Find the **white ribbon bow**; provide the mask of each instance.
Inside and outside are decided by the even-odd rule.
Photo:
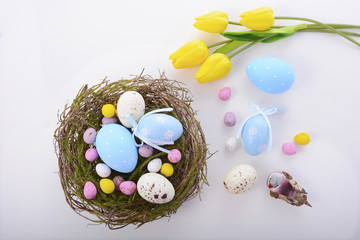
[[[272,130],[271,125],[267,116],[269,116],[279,112],[284,112],[287,110],[283,107],[278,105],[270,105],[263,108],[260,108],[257,104],[250,102],[248,105],[249,110],[254,113],[254,114],[248,117],[243,123],[237,133],[236,138],[237,140],[241,137],[243,129],[247,121],[252,117],[259,114],[263,116],[265,119],[268,125],[269,131],[269,140],[267,152],[271,151],[272,145]]]

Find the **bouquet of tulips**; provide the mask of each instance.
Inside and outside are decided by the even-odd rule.
[[[228,74],[232,67],[230,59],[241,52],[260,42],[265,43],[270,43],[290,36],[297,32],[321,32],[338,34],[348,40],[360,47],[360,43],[349,36],[360,37],[359,33],[337,30],[340,29],[353,29],[360,28],[360,25],[338,24],[326,24],[313,19],[297,17],[280,17],[274,16],[272,8],[267,7],[263,7],[245,12],[240,15],[241,19],[240,22],[235,22],[229,21],[226,13],[222,11],[214,11],[196,18],[195,27],[200,30],[211,33],[219,33],[227,39],[207,46],[204,41],[200,40],[189,41],[173,53],[169,58],[176,69],[188,68],[202,64],[195,76],[199,83],[204,83],[216,80],[222,78]],[[289,26],[275,26],[274,21],[280,19],[305,21],[305,23]],[[243,26],[252,30],[235,32],[224,32],[229,24]],[[221,46],[216,50],[209,57],[209,48]]]

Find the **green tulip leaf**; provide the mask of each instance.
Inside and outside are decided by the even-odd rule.
[[[220,34],[224,36],[224,37],[237,41],[245,41],[250,42],[258,40],[262,38],[267,38],[261,41],[267,43],[273,42],[287,37],[292,35],[299,30],[307,28],[307,24],[302,24],[296,25],[274,29],[272,28],[265,31],[254,31],[232,32],[225,32]]]
[[[246,41],[232,41],[228,43],[221,47],[217,49],[214,53],[221,53],[225,54],[249,42]]]

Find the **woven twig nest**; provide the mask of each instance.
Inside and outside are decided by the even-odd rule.
[[[99,84],[90,88],[86,85],[82,87],[71,105],[66,105],[62,113],[58,115],[59,125],[54,134],[54,143],[59,165],[59,173],[66,200],[74,211],[84,217],[94,222],[107,224],[110,229],[117,229],[133,223],[138,226],[163,217],[168,217],[175,213],[182,203],[198,195],[203,184],[207,183],[206,172],[207,147],[204,134],[199,123],[195,118],[195,112],[191,107],[191,93],[184,87],[182,83],[174,80],[168,80],[163,73],[158,80],[148,76],[139,76],[129,80],[122,80],[111,82],[105,79]],[[122,93],[130,90],[137,91],[143,96],[146,106],[146,112],[161,108],[174,108],[169,114],[181,121],[184,131],[182,135],[173,145],[166,147],[170,149],[177,148],[182,152],[182,160],[174,166],[175,172],[168,180],[172,183],[175,189],[175,197],[171,202],[159,205],[147,202],[137,193],[129,196],[117,191],[109,195],[102,192],[99,185],[101,178],[96,173],[95,168],[96,164],[102,162],[100,158],[93,162],[86,161],[84,154],[90,146],[83,141],[83,132],[90,127],[100,130],[102,117],[101,109],[104,104],[116,102]],[[114,172],[109,178],[119,174],[127,180],[136,181],[147,172],[147,163],[154,158],[160,157],[164,163],[168,155],[162,152],[157,152],[151,157],[146,159],[139,156],[138,164],[132,173],[126,174]],[[89,200],[84,197],[83,188],[87,181],[92,181],[98,189],[98,195],[93,199]],[[92,217],[88,213],[97,216]]]

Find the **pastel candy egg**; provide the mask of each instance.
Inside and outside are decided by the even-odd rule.
[[[162,204],[170,202],[174,198],[175,194],[175,190],[173,186],[170,181],[163,176],[157,173],[146,173],[140,177],[137,183],[137,190],[140,196],[147,201],[153,203],[158,204]]]
[[[112,169],[122,173],[127,173],[131,172],[135,169],[138,159],[138,155],[137,148],[134,143],[133,137],[129,130],[122,126],[118,124],[108,124],[102,126],[97,135],[96,140],[96,147],[100,157],[106,164],[108,166]]]
[[[135,193],[137,186],[136,188],[136,183],[135,183],[132,181],[125,181],[120,184],[120,191],[125,194],[128,195],[133,195],[131,194]]]
[[[85,154],[86,161],[87,160],[91,162],[96,160],[99,156],[96,149],[95,148],[91,148],[87,150]]]
[[[261,114],[257,114],[257,115],[252,116],[248,119],[244,125],[241,136],[245,151],[249,154],[253,156],[255,156],[261,153],[266,150],[269,142],[269,128],[268,124],[266,120]]]
[[[102,120],[102,124],[104,125],[113,123],[117,123],[118,122],[118,118],[116,117],[103,117]]]
[[[85,143],[89,144],[93,144],[95,142],[97,134],[95,129],[93,128],[89,128],[84,132],[83,139],[85,142]]]
[[[232,194],[237,194],[245,192],[252,188],[255,184],[257,180],[257,172],[255,168],[249,165],[245,164],[240,164],[229,171],[225,178],[223,183],[226,190],[228,192]]]
[[[113,179],[113,181],[115,185],[115,189],[116,191],[120,191],[120,187],[119,189],[121,183],[124,182],[124,178],[120,176],[115,176]]]
[[[226,112],[224,116],[224,121],[225,125],[230,127],[235,125],[236,123],[236,118],[234,114],[235,113],[230,112]]]
[[[103,192],[107,194],[111,194],[115,190],[115,186],[114,182],[109,179],[101,179],[100,182],[100,187]]]
[[[227,141],[225,145],[227,151],[232,152],[236,150],[237,146],[237,139],[234,137],[230,137]]]
[[[296,143],[300,145],[305,145],[309,143],[310,141],[310,136],[306,133],[303,132],[298,134],[294,137],[295,144]]]
[[[110,118],[114,116],[116,112],[115,106],[112,104],[107,104],[103,106],[102,109],[102,113],[104,117],[106,117]]]
[[[152,156],[153,152],[153,148],[150,146],[145,144],[141,146],[138,151],[139,151],[139,155],[145,158],[147,158],[151,156]]]
[[[95,185],[91,182],[89,181],[85,183],[83,191],[84,195],[86,199],[91,199],[95,198],[97,194],[97,190]]]
[[[183,128],[180,122],[175,118],[169,115],[165,114],[153,114],[146,116],[139,122],[138,127],[139,134],[144,137],[152,141],[157,142],[157,145],[166,145],[161,142],[168,141],[176,141],[181,136],[183,132]]]
[[[160,173],[167,177],[169,177],[173,175],[174,171],[174,170],[173,166],[169,163],[165,163],[163,164],[162,165],[160,171]]]
[[[290,155],[292,155],[296,154],[297,150],[295,145],[291,143],[284,143],[282,146],[282,150],[285,154]]]
[[[252,61],[247,65],[246,70],[247,75],[249,79],[256,87],[265,92],[275,94],[281,93],[286,91],[290,89],[294,82],[294,72],[290,65],[284,61],[278,58],[270,57],[262,57]]]
[[[168,155],[168,160],[173,163],[176,163],[180,161],[182,156],[180,151],[177,149],[172,149]]]
[[[153,159],[148,163],[147,168],[149,172],[151,172],[155,173],[159,171],[160,171],[162,164],[162,162],[160,158],[157,158]]]
[[[231,89],[229,87],[226,87],[222,88],[219,92],[218,96],[220,100],[225,101],[229,99],[231,95]]]
[[[139,121],[144,114],[145,112],[145,102],[143,98],[138,92],[134,91],[127,91],[122,94],[119,99],[117,105],[117,111],[118,117],[122,125],[123,125],[128,128],[131,128],[132,126],[130,122],[127,118],[127,114],[129,114],[136,122]]]
[[[107,165],[103,163],[100,163],[96,165],[96,171],[99,176],[104,178],[110,176],[111,172],[111,170]]]

